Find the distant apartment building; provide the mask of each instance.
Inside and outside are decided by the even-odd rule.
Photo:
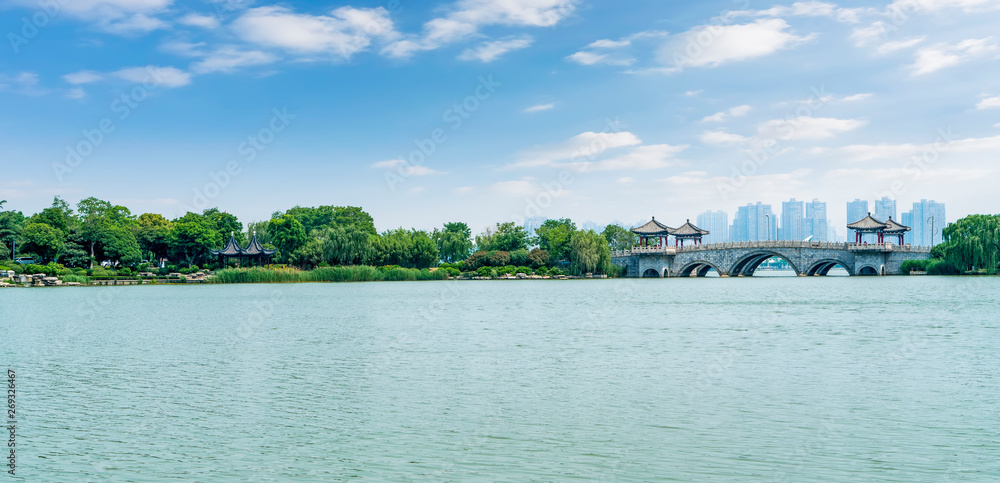
[[[793,198],[786,202],[782,202],[781,222],[778,234],[778,240],[800,241],[809,236],[805,234],[805,212],[804,203]]]
[[[868,201],[858,199],[847,203],[847,223],[849,224],[861,220],[867,216],[870,211],[869,208]],[[852,241],[855,240],[855,234],[854,230],[848,230],[847,239]],[[865,241],[871,243],[875,242],[875,235],[866,235]]]
[[[880,200],[876,200],[874,203],[874,208],[872,212],[873,216],[880,221],[884,222],[891,218],[899,222],[897,215],[897,206],[896,201],[887,197],[884,197]],[[848,221],[850,223],[858,220]]]
[[[805,204],[805,218],[804,222],[805,226],[806,237],[811,237],[811,241],[835,241],[835,236],[831,237],[829,233],[830,229],[827,214],[827,203],[815,199]]]
[[[744,241],[757,241],[776,240],[778,220],[772,210],[771,205],[760,202],[739,207],[730,230],[730,239],[735,242]]]
[[[914,202],[912,210],[902,213],[900,222],[904,225],[911,227],[912,231],[906,235],[907,243],[924,246],[933,246],[942,242],[942,229],[947,226],[945,204],[924,199],[919,202]]]
[[[729,232],[729,218],[727,212],[721,210],[717,211],[707,211],[697,216],[697,226],[711,233],[703,238],[703,243],[722,243],[730,241]]]

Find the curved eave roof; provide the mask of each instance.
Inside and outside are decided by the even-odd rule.
[[[230,240],[222,250],[215,250],[211,251],[213,256],[236,256],[240,255],[242,251],[235,239],[235,235],[231,235]]]
[[[653,218],[651,221],[639,227],[633,228],[630,231],[636,234],[649,236],[652,235],[669,235],[673,233],[674,229],[660,223]]]
[[[685,224],[673,231],[673,236],[688,237],[695,237],[702,236],[710,234],[710,232],[702,229],[690,223],[689,219]]]
[[[888,227],[886,224],[876,219],[869,214],[865,218],[856,222],[847,225],[847,228],[855,230],[867,230],[871,231],[884,230]]]
[[[911,228],[900,224],[895,221],[890,217],[886,223],[886,228],[883,233],[890,234],[899,234],[911,231]]]
[[[273,255],[277,251],[272,249],[264,249],[259,242],[255,234],[245,250],[242,251],[244,255],[252,256],[257,255]]]

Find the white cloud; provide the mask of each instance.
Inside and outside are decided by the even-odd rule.
[[[605,54],[601,54],[585,51],[579,51],[567,57],[568,60],[583,65],[612,65],[627,66],[633,64],[635,59],[624,57],[619,55]]]
[[[960,8],[967,12],[980,11],[992,9],[1000,9],[1000,5],[994,0],[921,0],[917,1],[911,0],[896,0],[887,7],[888,11],[908,12],[914,10],[932,12],[950,8]]]
[[[285,49],[301,55],[325,54],[342,59],[348,59],[357,53],[366,50],[374,40],[389,41],[398,37],[388,11],[381,7],[373,9],[357,9],[350,7],[342,7],[332,11],[330,16],[298,14],[284,7],[270,6],[250,9],[234,22],[233,27],[236,33],[246,41],[264,46]]]
[[[622,177],[617,180],[618,183],[625,184],[630,184],[636,181],[633,178],[629,177]]]
[[[567,163],[561,166],[585,172],[619,170],[649,170],[660,169],[677,165],[675,155],[688,148],[687,145],[674,146],[674,145],[661,144],[636,147],[629,152],[611,158],[598,161],[587,161]]]
[[[789,48],[811,39],[811,36],[802,37],[785,31],[790,27],[784,19],[760,19],[752,23],[722,26],[709,25],[699,26],[672,40],[660,51],[661,62],[672,66],[665,69],[664,72],[676,72],[688,67],[714,67],[729,62],[741,61],[766,56],[783,49]]]
[[[1000,108],[1000,95],[995,97],[991,97],[985,98],[976,105],[976,108],[982,110],[980,109]]]
[[[475,36],[482,27],[493,25],[539,27],[551,27],[573,13],[578,0],[460,0],[453,4],[448,15],[433,19],[424,24],[423,35],[396,41],[384,48],[382,53],[396,57],[408,57],[419,51],[436,49],[444,45]]]
[[[886,55],[901,50],[911,48],[921,43],[925,40],[925,37],[920,37],[904,40],[887,42],[883,44],[876,49],[876,53],[879,55]]]
[[[209,29],[213,29],[219,27],[219,22],[218,18],[214,16],[192,13],[178,19],[178,23],[184,25]]]
[[[508,167],[533,167],[552,166],[561,161],[573,161],[582,158],[594,158],[609,150],[629,146],[639,145],[643,142],[634,134],[630,132],[613,132],[607,133],[585,132],[561,143],[553,145],[534,148],[521,154],[522,160]]]
[[[905,159],[928,152],[971,153],[1000,151],[1000,136],[948,140],[941,136],[936,143],[918,144],[888,144],[866,145],[851,145],[838,148],[832,152],[842,159],[858,162],[864,162],[881,159],[894,160]]]
[[[708,145],[729,146],[742,144],[750,140],[748,137],[719,130],[717,131],[707,131],[702,133],[699,137],[701,142]]]
[[[475,191],[475,187],[458,187],[453,190],[455,194],[464,195],[469,194]]]
[[[839,133],[851,131],[867,125],[868,121],[849,119],[821,118],[803,116],[789,119],[777,119],[764,122],[758,125],[758,137],[763,138],[770,138],[784,140],[817,140],[831,138]]]
[[[198,74],[205,74],[215,72],[232,72],[241,68],[249,66],[269,64],[278,60],[276,56],[265,52],[254,50],[241,50],[235,47],[229,46],[224,46],[209,54],[202,59],[191,66],[192,71]]]
[[[81,99],[86,97],[86,92],[82,88],[76,87],[77,88],[72,88],[67,91],[65,96],[70,99]]]
[[[31,72],[22,72],[16,75],[10,76],[0,73],[0,90],[7,90],[28,96],[40,96],[48,94],[49,90],[40,87],[38,74]]]
[[[523,197],[526,196],[531,196],[542,190],[538,183],[529,179],[523,180],[496,182],[489,187],[494,192],[503,195]]]
[[[168,24],[155,16],[167,11],[172,4],[174,0],[73,0],[71,1],[59,1],[59,14],[64,14],[91,23],[98,29],[111,33],[125,35],[130,35],[146,33],[153,30],[167,28]],[[40,4],[33,0],[15,0],[15,3],[31,8],[38,9]]]
[[[852,102],[864,100],[870,98],[875,94],[871,93],[860,93],[848,96],[847,96],[842,99],[843,101]]]
[[[160,47],[161,50],[168,53],[184,57],[202,57],[208,54],[205,48],[207,44],[204,42],[193,43],[177,41],[172,41],[164,43]]]
[[[63,78],[66,82],[74,85],[78,85],[92,83],[100,81],[104,79],[103,75],[94,71],[83,70],[77,72],[64,75]]]
[[[586,48],[597,49],[611,49],[623,47],[631,45],[631,40],[627,39],[624,39],[616,41],[608,39],[603,39],[591,43],[586,46]]]
[[[477,60],[481,62],[488,63],[511,51],[523,49],[531,46],[534,40],[531,36],[523,35],[522,36],[512,37],[496,41],[486,42],[475,48],[465,50],[458,58],[459,60],[470,61]]]
[[[529,107],[523,110],[526,113],[531,113],[540,112],[553,109],[555,106],[552,102],[547,104],[541,104]]]
[[[836,4],[819,1],[794,2],[791,6],[776,6],[762,10],[744,10],[727,12],[722,18],[729,21],[742,17],[785,17],[794,16],[817,17],[830,17],[840,22],[853,23],[858,22],[860,16],[866,13],[872,13],[876,10],[869,8],[840,8]]]
[[[684,93],[685,98],[686,97],[695,97],[702,93],[704,91],[702,90],[689,90]]]
[[[135,67],[122,69],[111,74],[116,77],[133,83],[152,84],[169,88],[174,88],[184,86],[190,84],[191,80],[190,74],[173,67],[145,66],[147,67]]]
[[[396,170],[403,176],[423,176],[440,173],[440,172],[422,165],[414,165],[402,159],[396,159],[392,160],[382,161],[371,164],[371,167],[377,169],[391,169]]]
[[[741,105],[729,109],[729,110],[720,112],[706,117],[702,119],[702,122],[722,122],[731,117],[742,117],[749,113],[753,109],[748,105]]]
[[[968,39],[953,45],[945,44],[939,44],[917,50],[915,61],[911,67],[914,75],[922,75],[930,73],[984,56],[997,51],[997,47],[991,36],[983,39]]]

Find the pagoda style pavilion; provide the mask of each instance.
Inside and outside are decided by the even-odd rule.
[[[640,247],[652,247],[663,248],[668,241],[671,234],[675,239],[675,246],[679,246],[683,247],[684,240],[693,240],[696,245],[701,244],[702,237],[709,234],[710,232],[699,228],[692,224],[688,221],[679,228],[671,228],[657,221],[654,216],[651,221],[639,227],[633,228],[630,231],[640,236]]]
[[[685,224],[675,230],[671,233],[675,238],[675,245],[679,244],[682,248],[685,239],[693,240],[695,245],[700,245],[704,235],[710,234],[710,232],[702,229],[692,224],[688,218]]]
[[[673,229],[656,221],[654,216],[651,221],[639,227],[633,228],[630,231],[640,236],[640,247],[663,247],[668,239],[668,236],[672,233]],[[651,244],[650,241],[656,241],[656,244]]]
[[[871,213],[867,213],[869,214],[863,219],[847,225],[848,229],[854,230],[856,237],[855,243],[862,244],[863,235],[867,233],[875,233],[877,236],[877,244],[885,244],[884,235],[897,236],[900,245],[905,245],[905,233],[912,228],[900,224],[889,218],[888,222],[882,222],[872,217]]]
[[[271,258],[276,252],[276,250],[263,248],[255,233],[246,248],[241,248],[235,239],[234,233],[231,233],[231,237],[229,241],[222,250],[211,250],[211,255],[217,257],[220,265],[224,265],[228,260],[235,259],[241,265],[248,263],[254,262],[259,265],[264,265],[269,263]]]

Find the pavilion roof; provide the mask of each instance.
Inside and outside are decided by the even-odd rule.
[[[654,216],[651,221],[641,226],[631,229],[630,231],[636,234],[649,236],[666,235],[672,234],[674,229],[660,223],[655,220]]]
[[[890,217],[888,221],[885,223],[886,227],[884,232],[888,234],[899,234],[904,233],[911,230],[911,228],[900,224],[895,221]]]
[[[699,237],[710,234],[710,232],[702,229],[692,224],[688,218],[685,224],[678,228],[672,231],[672,235],[679,237]]]
[[[212,250],[211,252],[213,256],[237,256],[241,254],[242,250],[239,245],[236,241],[234,234],[232,234],[230,239],[223,249],[219,250]]]
[[[856,222],[847,225],[847,228],[859,231],[879,231],[884,230],[888,227],[886,224],[876,219],[869,213],[865,218]]]
[[[246,256],[265,255],[269,256],[275,254],[277,250],[271,249],[266,249],[262,247],[257,238],[256,234],[254,234],[251,240],[246,249],[242,250],[242,254]]]

